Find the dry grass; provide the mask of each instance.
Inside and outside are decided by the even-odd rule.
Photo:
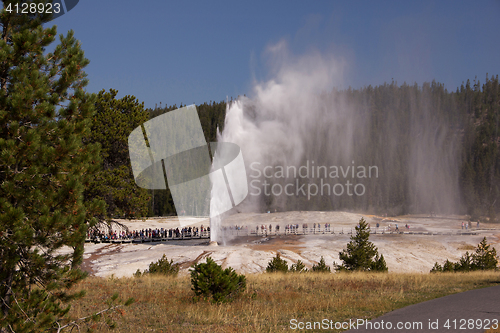
[[[247,289],[241,298],[232,303],[219,305],[206,302],[194,302],[189,277],[174,278],[151,276],[136,278],[106,279],[92,277],[87,279],[77,287],[87,289],[87,296],[72,307],[71,314],[75,316],[82,316],[105,307],[103,303],[113,292],[118,292],[123,300],[133,296],[137,302],[115,315],[118,326],[114,331],[123,332],[272,332],[288,330],[292,317],[301,321],[320,321],[325,318],[336,321],[363,318],[373,318],[398,308],[449,294],[500,284],[498,273],[492,272],[473,272],[464,274],[456,273],[430,274],[370,274],[366,273],[326,274],[317,273],[297,274],[269,274],[247,275]],[[108,332],[105,327],[97,327],[97,332]]]

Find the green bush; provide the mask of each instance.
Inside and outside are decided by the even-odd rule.
[[[290,272],[296,272],[301,273],[306,272],[308,271],[306,267],[301,261],[302,260],[298,260],[297,263],[293,264],[290,269]]]
[[[373,262],[372,261],[371,271],[382,272],[387,272],[388,270],[385,260],[382,254],[381,253],[380,258],[378,254],[376,254],[376,255]]]
[[[230,267],[223,270],[221,266],[216,263],[212,258],[208,257],[206,263],[195,264],[190,271],[192,288],[196,296],[200,296],[209,299],[211,298],[214,303],[220,303],[227,302],[232,300],[246,289],[246,279],[244,275],[239,275]]]
[[[431,273],[443,272],[443,268],[440,264],[436,262],[430,272]]]
[[[265,272],[271,273],[276,272],[280,272],[285,273],[289,271],[287,262],[283,259],[282,260],[278,251],[276,255],[276,256],[269,262]]]
[[[321,272],[330,273],[331,271],[330,267],[326,265],[326,264],[324,259],[322,255],[321,258],[318,264],[312,266],[312,271],[317,272]]]
[[[486,237],[484,237],[482,241],[479,243],[475,253],[473,256],[473,268],[479,270],[490,270],[497,269],[498,261],[496,250],[495,248],[491,248],[486,242]]]
[[[436,262],[434,266],[431,270],[431,273],[440,272],[465,272],[479,270],[497,270],[498,260],[495,248],[490,248],[486,241],[486,237],[484,237],[482,241],[478,245],[476,251],[471,255],[468,251],[461,257],[459,261],[455,263],[451,262],[447,259],[442,267]]]
[[[455,270],[455,264],[450,261],[447,259],[444,264],[443,267],[443,272],[451,272]]]
[[[145,275],[149,273],[152,274],[158,274],[170,276],[177,276],[180,268],[178,264],[173,264],[173,260],[168,261],[168,259],[164,253],[162,257],[156,262],[151,262],[148,269],[141,273],[140,268],[132,275],[135,277],[140,277]]]
[[[172,276],[176,276],[178,274],[179,270],[179,265],[177,264],[173,264],[173,260],[168,261],[168,260],[165,254],[164,253],[161,259],[160,259],[155,263],[151,262],[149,266],[149,273],[152,274],[160,274]]]
[[[459,262],[453,264],[453,269],[454,271],[459,272],[468,272],[472,270],[474,270],[473,263],[473,257],[469,254],[468,250],[460,259]],[[452,269],[449,269],[449,271],[452,271]],[[444,264],[446,265],[448,261]]]

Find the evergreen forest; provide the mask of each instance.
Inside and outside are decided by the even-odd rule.
[[[335,202],[321,200],[313,202],[296,198],[292,209],[309,210],[344,210],[361,211],[392,215],[412,213],[455,213],[471,215],[471,219],[486,218],[495,219],[500,210],[499,198],[500,194],[500,135],[499,131],[500,111],[500,93],[498,75],[489,77],[488,73],[483,84],[476,77],[472,82],[468,80],[451,93],[441,84],[434,81],[421,86],[404,84],[399,85],[395,82],[388,84],[336,91],[355,111],[358,117],[370,117],[369,126],[360,140],[368,140],[368,147],[357,160],[363,161],[362,165],[377,165],[380,170],[391,169],[390,175],[381,173],[378,179],[369,179],[366,187],[370,189],[368,194],[360,198],[343,197]],[[451,160],[458,186],[451,195],[454,206],[446,210],[439,208],[440,199],[430,195],[415,199],[407,180],[419,176],[412,174],[411,160],[408,147],[427,139],[427,145],[440,144],[436,153],[457,156]],[[198,112],[207,143],[217,141],[217,129],[223,130],[227,102],[197,104]],[[149,215],[162,216],[176,214],[172,199],[168,189],[151,191]],[[264,196],[261,200],[262,211],[287,210],[291,207],[279,205],[270,198]],[[179,107],[177,105],[147,109],[150,119]],[[430,128],[416,129],[414,123],[423,122]],[[388,149],[388,145],[394,145],[393,149]]]

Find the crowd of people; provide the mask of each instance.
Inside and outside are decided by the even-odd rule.
[[[461,225],[462,231],[465,227],[465,230],[470,229],[472,229],[472,222],[470,221],[466,222],[462,222]],[[480,221],[476,222],[476,228],[479,228],[479,222]]]
[[[300,232],[299,224],[286,224],[284,230],[284,234],[294,234],[302,232],[303,233],[310,233],[331,232],[331,223],[325,223],[323,229],[321,223],[313,223],[310,229],[308,224],[304,223],[302,225],[302,229]],[[259,230],[259,225],[256,226],[256,234],[260,234],[264,235],[273,234],[273,227],[271,223],[269,226],[262,224],[260,227],[260,233]],[[274,227],[274,234],[279,234],[280,229],[280,225],[276,224]]]
[[[168,229],[164,228],[149,228],[138,230],[129,230],[123,229],[118,231],[114,230],[110,231],[108,230],[104,231],[97,228],[90,229],[87,233],[87,239],[92,240],[123,240],[146,239],[152,239],[159,238],[159,239],[172,238],[209,237],[211,228],[202,226],[196,227],[172,228]],[[311,233],[331,232],[332,231],[330,222],[323,225],[319,223],[313,223],[310,227],[307,223],[303,223],[300,231],[299,224],[286,224],[283,229],[284,234]],[[255,229],[255,234],[259,235],[280,234],[280,224],[271,225],[273,224],[266,225],[257,225]],[[233,226],[225,226],[220,229],[225,233],[236,235],[248,235],[249,231],[248,226],[241,226],[235,225]]]
[[[202,224],[199,228],[190,226],[182,228],[149,228],[138,230],[129,230],[123,229],[119,231],[104,231],[94,228],[87,232],[87,238],[91,240],[123,240],[146,239],[169,239],[182,238],[201,237],[205,238],[210,236],[210,227],[204,227]],[[221,227],[221,231],[226,234],[237,235],[250,235],[250,234],[267,236],[268,235],[277,235],[281,233],[286,234],[304,234],[327,233],[334,233],[330,223],[326,223],[322,224],[318,223],[303,223],[302,225],[296,224],[286,224],[283,229],[279,224],[268,224],[256,225],[254,229],[244,226],[233,225]],[[394,232],[399,232],[398,223],[384,227],[383,231]],[[462,229],[472,228],[470,224],[462,223]],[[382,227],[377,221],[375,233]],[[410,225],[405,223],[405,229],[410,231]],[[338,232],[343,234],[343,228]],[[367,227],[371,230],[370,223]]]
[[[210,233],[210,227],[204,227],[203,225],[200,227],[196,227],[172,228],[168,229],[164,228],[149,228],[138,230],[120,230],[122,231],[111,230],[105,231],[95,228],[90,229],[87,233],[87,239],[94,240],[123,240],[146,239],[178,238],[208,236]]]

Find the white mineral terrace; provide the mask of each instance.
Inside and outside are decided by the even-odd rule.
[[[268,262],[279,251],[290,265],[300,259],[309,268],[323,257],[330,267],[335,260],[339,264],[338,254],[346,245],[360,218],[364,216],[374,232],[378,221],[380,225],[376,234],[372,233],[370,240],[378,247],[379,253],[383,254],[390,272],[429,272],[436,261],[442,264],[447,258],[455,262],[467,251],[471,252],[484,237],[500,252],[500,224],[481,223],[478,228],[475,222],[469,230],[462,229],[463,217],[457,216],[438,217],[418,216],[403,216],[385,220],[381,217],[342,212],[281,212],[268,214],[235,214],[222,221],[229,235],[234,233],[230,226],[246,226],[249,232],[259,227],[259,235],[247,236],[247,232],[239,231],[240,236],[226,236],[226,245],[218,246],[209,246],[209,239],[173,240],[161,242],[133,243],[85,243],[84,269],[97,276],[131,276],[138,268],[142,271],[148,268],[150,263],[159,259],[164,254],[175,262],[181,264],[181,274],[189,274],[189,268],[193,263],[203,262],[208,255],[225,268],[229,266],[241,273],[257,273],[265,271]],[[143,221],[139,220],[134,221],[120,220],[132,230],[162,228],[166,229],[179,227],[177,220],[172,218],[156,218]],[[284,235],[286,224],[298,224],[300,232],[305,222],[310,229],[315,222],[321,225],[319,233],[303,235]],[[193,226],[209,225],[208,219],[200,218],[193,220]],[[262,233],[261,225],[273,226],[273,232],[267,235]],[[387,233],[389,225],[394,232],[396,223],[401,233]],[[324,223],[330,223],[331,232],[324,232]],[[279,234],[275,236],[275,227],[278,223],[280,227]]]

